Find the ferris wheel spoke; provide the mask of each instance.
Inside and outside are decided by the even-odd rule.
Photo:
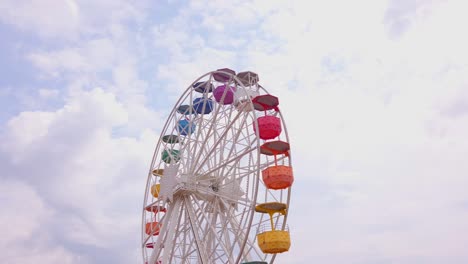
[[[235,210],[227,204],[223,200],[218,199],[217,208],[218,206],[218,212],[224,212],[219,215],[219,222],[218,220],[220,243],[224,243],[229,246],[229,250],[224,252],[232,258],[234,254],[240,250],[242,245],[239,240],[242,240],[242,235],[239,235],[242,233],[246,223],[245,222],[243,227],[241,224],[236,225],[232,225],[232,222],[228,221],[229,218],[238,218],[243,215],[247,211],[243,210],[237,214],[231,214]],[[238,263],[236,262],[232,262],[232,260],[228,263]],[[229,215],[229,217],[225,216]]]
[[[248,148],[256,142],[251,142],[251,140],[247,137],[252,135],[244,136],[241,140],[247,141],[248,144],[237,142],[239,141],[239,137],[242,133],[242,129],[236,127],[235,130],[240,131],[236,133],[233,139],[229,139],[226,135],[225,140],[220,143],[220,147],[213,152],[208,154],[207,149],[213,149],[209,144],[209,142],[207,142],[205,147],[203,153],[205,157],[209,157],[211,155],[211,159],[207,159],[208,169],[218,165],[217,159],[220,161],[233,156],[233,154],[238,155],[238,154],[242,155],[241,151]],[[226,150],[230,152],[225,156],[223,154]],[[228,146],[229,143],[229,148]],[[197,173],[200,171],[196,172]]]
[[[161,259],[163,263],[173,263],[173,259],[178,259],[178,261],[184,260],[176,253],[184,250],[184,244],[179,241],[182,233],[186,239],[188,232],[189,228],[185,220],[185,216],[183,210],[184,204],[182,200],[178,199],[180,204],[180,206],[177,211],[177,219],[173,219],[178,223],[175,228],[173,224],[170,228],[170,231],[173,231],[172,235],[165,241],[164,247],[169,249],[164,251],[164,257]]]
[[[154,249],[150,257],[150,263],[155,263],[160,256],[164,248],[164,254],[166,251],[164,246],[169,236],[169,242],[172,235],[172,231],[174,230],[174,226],[177,221],[172,218],[180,218],[180,216],[175,214],[180,208],[181,204],[179,201],[175,201],[174,205],[169,210],[166,215],[161,227],[160,233],[155,244]],[[162,255],[167,257],[167,253]]]
[[[238,205],[246,206],[246,207],[251,205],[252,201],[246,198],[234,198],[227,195],[221,194],[219,192],[217,193],[213,193],[215,192],[204,189],[200,189],[196,191],[198,192],[206,195],[215,195],[215,196],[228,202],[229,203],[235,203]]]
[[[227,164],[234,162],[238,162],[240,160],[246,155],[257,149],[256,145],[255,147],[254,145],[255,141],[252,141],[242,147],[243,146],[237,145],[242,148],[240,149],[236,149],[235,144],[236,143],[231,144],[234,145],[230,148],[229,153],[225,159],[222,160],[224,160],[229,159],[223,163],[219,163],[215,166],[211,167],[209,171],[207,172],[208,174],[215,170],[217,170],[225,168]],[[220,154],[221,154],[223,150],[221,150],[223,149],[219,150]],[[235,154],[233,155],[234,150]],[[213,155],[216,156],[218,155]]]
[[[179,245],[177,245],[177,241],[181,235],[181,234],[186,235],[186,232],[184,232],[185,224],[182,223],[183,218],[184,220],[183,207],[185,206],[182,201],[178,199],[177,203],[180,203],[180,206],[177,211],[178,212],[177,223],[176,227],[174,229],[174,235],[167,242],[172,244],[170,246],[168,245],[169,250],[167,250],[165,256],[162,261],[164,262],[162,263],[171,263],[173,262],[173,258],[176,257],[176,253],[175,255],[176,250],[181,250]]]
[[[201,263],[209,263],[208,260],[207,252],[204,244],[198,232],[200,226],[197,222],[196,218],[195,213],[192,206],[190,206],[190,202],[187,197],[184,197],[185,212],[187,212],[189,222],[191,227],[191,231],[194,237],[194,241],[196,246],[198,250],[198,256]]]
[[[249,259],[248,253],[243,251],[245,244],[242,243],[242,241],[245,241],[247,237],[246,231],[242,225],[235,219],[239,218],[234,214],[232,214],[233,210],[228,210],[226,213],[221,216],[225,222],[229,224],[230,225],[232,230],[235,235],[233,244],[234,243],[238,244],[238,249],[242,252],[244,252],[244,258]],[[234,248],[230,249],[234,251]],[[239,254],[239,258],[241,257]]]
[[[244,256],[245,259],[255,259],[262,260],[265,258],[259,250],[258,250],[254,240],[252,240],[249,238],[248,237],[246,244],[245,248],[246,248]],[[254,256],[256,257],[253,257]]]
[[[245,179],[247,181],[243,183],[247,185],[249,181],[249,177],[251,177],[253,172],[252,169],[247,166],[240,166],[240,157],[235,160],[232,160],[222,164],[210,170],[205,174],[214,175],[218,183],[218,187],[222,189],[229,190],[235,193],[242,192],[241,186],[241,182]],[[218,192],[219,197],[224,195],[220,192]],[[223,173],[222,168],[226,168]],[[246,185],[245,188],[249,188]],[[235,175],[235,177],[232,176]]]
[[[222,259],[229,262],[226,263],[234,263],[233,260],[232,255],[228,254],[227,253],[232,245],[229,242],[223,241],[222,237],[219,236],[218,229],[224,229],[219,224],[217,220],[220,211],[215,202],[214,208],[214,212],[211,216],[206,214],[205,211],[206,207],[200,206],[200,201],[195,201],[197,202],[191,204],[196,205],[199,215],[198,220],[201,227],[200,230],[204,230],[207,252],[209,259],[215,259],[224,258]],[[219,252],[225,252],[222,254]]]
[[[234,157],[227,161],[217,165],[216,167],[212,168],[211,167],[209,171],[204,172],[204,174],[212,174],[213,172],[218,170],[229,164],[238,160],[242,158],[242,156],[246,155],[256,150],[256,147],[251,147],[253,148],[247,149],[244,151],[239,155],[235,157]],[[200,173],[200,169],[194,172],[195,174]]]
[[[237,155],[239,150],[236,146],[242,148],[240,144],[240,141],[247,141],[247,145],[242,146],[246,148],[252,146],[254,142],[255,144],[256,139],[252,139],[252,136],[256,136],[253,134],[248,134],[248,135],[244,137],[240,137],[244,132],[246,130],[248,131],[246,127],[246,122],[241,122],[241,123],[240,127],[236,127],[232,139],[227,139],[229,138],[225,137],[224,147],[220,149],[228,149],[228,154],[227,152],[226,158],[230,158],[234,155],[235,157],[239,156]],[[221,174],[223,174],[224,170],[227,167],[222,167]],[[228,143],[232,146],[229,148],[225,147]],[[221,153],[225,153],[222,150]],[[244,117],[247,118],[247,115]]]
[[[210,138],[211,134],[214,129],[220,109],[220,107],[215,107],[215,112],[211,114],[211,122],[209,122],[210,125],[205,135],[205,138]],[[202,127],[203,128],[207,128],[203,125],[203,121],[205,121],[203,113],[199,119],[198,126],[200,131]],[[195,157],[194,157],[193,161],[190,167],[190,170],[193,170],[194,166],[198,163],[199,156]],[[199,146],[200,145],[201,149],[203,147],[203,143],[199,144],[194,144],[192,153],[197,153],[197,150]],[[202,133],[197,133],[197,135],[194,141],[197,142],[202,142],[198,139],[204,134]],[[200,154],[201,156],[201,152],[200,150]]]
[[[214,113],[212,113],[210,118],[206,119],[203,119],[205,115],[201,115],[198,122],[199,130],[201,130],[201,128],[206,128],[206,126],[202,124],[204,123],[208,124],[209,127],[207,132],[202,133],[198,133],[196,138],[195,140],[196,142],[200,142],[199,138],[203,135],[204,135],[204,139],[209,138],[213,135],[215,135],[215,126],[219,124],[218,120],[218,116],[221,109],[220,105],[215,105],[215,109]],[[202,151],[199,151],[200,155],[194,157],[192,165],[189,170],[194,171],[194,167],[197,163],[200,157],[201,154],[202,156]],[[198,147],[203,148],[204,144],[200,144],[194,144],[193,151],[193,153],[196,153]]]
[[[219,139],[221,139],[220,145],[219,143],[220,155],[220,160],[224,160],[225,159],[223,150],[226,150],[227,146],[227,144],[232,135],[233,129],[235,129],[235,125],[237,124],[237,118],[233,121],[235,122],[228,123],[230,122],[226,122],[226,124],[223,128],[227,133],[223,136]],[[233,112],[233,108],[230,108],[229,114],[226,117],[227,120],[231,119],[231,117]],[[245,123],[243,122],[247,116],[244,115],[244,120],[241,121],[241,123]],[[239,115],[240,113],[241,112],[236,113]]]
[[[202,151],[195,160],[195,164],[197,165],[196,169],[192,170],[195,172],[199,171],[200,169],[205,163],[209,157],[217,148],[220,143],[222,143],[223,139],[229,131],[229,129],[225,129],[222,133],[218,139],[211,147],[211,149],[202,161],[200,163],[199,161]],[[241,116],[242,116],[242,112],[238,112],[231,122],[236,122],[237,119]]]

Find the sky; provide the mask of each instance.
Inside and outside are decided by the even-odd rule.
[[[373,264],[409,264],[468,263],[468,161],[468,36],[466,32],[468,3],[463,0],[273,1],[251,0],[240,1],[14,0],[0,0],[0,233],[0,263],[91,263],[141,263],[141,213],[147,174],[160,131],[179,96],[200,75],[221,68],[256,72],[263,87],[278,98],[289,136],[295,178],[288,219],[292,242],[290,251],[279,255],[276,263]]]

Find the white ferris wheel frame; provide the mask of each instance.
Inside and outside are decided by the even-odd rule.
[[[255,234],[263,230],[264,226],[271,220],[263,214],[255,213],[255,205],[262,202],[273,201],[284,203],[289,206],[291,195],[291,186],[283,190],[268,190],[260,180],[261,170],[273,164],[272,158],[260,154],[260,146],[264,141],[259,137],[258,116],[255,110],[243,112],[235,109],[234,105],[222,105],[213,100],[213,113],[199,115],[189,121],[196,125],[195,132],[184,136],[174,127],[177,121],[184,119],[187,115],[178,113],[178,106],[185,102],[193,102],[196,94],[206,98],[213,98],[206,93],[199,93],[194,90],[194,85],[207,78],[207,82],[221,84],[212,79],[214,74],[223,74],[229,76],[229,81],[225,83],[228,88],[232,85],[248,94],[249,89],[269,94],[259,83],[247,86],[235,75],[219,70],[206,73],[195,80],[180,97],[168,117],[158,140],[148,174],[142,213],[142,247],[144,263],[150,264],[161,263],[239,263],[249,261],[262,261],[273,263],[277,254],[266,254],[257,248]],[[154,198],[151,193],[151,186],[158,181],[152,172],[162,166],[171,173],[160,177],[168,182],[173,178],[178,182],[171,182],[172,188],[167,196]],[[161,161],[162,149],[173,151],[171,145],[162,141],[163,135],[175,134],[183,140],[178,149],[182,155],[179,163],[173,160],[177,159],[169,153],[171,162],[167,164]],[[145,231],[145,226],[148,221],[161,223],[159,234],[149,236]],[[283,131],[280,137],[284,141],[289,142],[287,130],[281,111],[273,111],[269,113],[280,117]],[[275,225],[282,230],[287,230],[287,210],[284,216],[275,218]],[[166,213],[151,213],[144,209],[152,205],[157,205],[168,209]],[[274,160],[291,165],[291,155]],[[252,97],[246,96],[244,103],[253,110]],[[236,152],[241,146],[247,147],[241,153]],[[215,178],[219,180],[220,185],[211,184]],[[226,151],[228,159],[220,163]],[[248,192],[243,196],[251,196],[242,198],[241,191]],[[207,104],[203,104],[202,113],[206,110]],[[221,177],[212,173],[221,171]],[[190,108],[190,116],[194,114],[194,109]],[[244,141],[237,141],[242,135]],[[243,212],[234,214],[240,208]],[[152,244],[153,248],[148,248],[147,244]],[[240,119],[240,127],[236,127]],[[233,144],[229,150],[229,143]],[[222,188],[227,190],[224,194]]]

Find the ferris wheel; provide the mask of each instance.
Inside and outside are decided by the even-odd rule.
[[[230,69],[224,68],[204,74],[193,82],[181,96],[170,113],[156,146],[148,175],[142,212],[142,240],[143,264],[204,263],[224,263],[259,264],[273,263],[277,254],[288,251],[291,243],[287,218],[293,180],[289,140],[284,120],[279,109],[279,98],[270,94],[259,83],[258,74],[249,71],[237,73]]]

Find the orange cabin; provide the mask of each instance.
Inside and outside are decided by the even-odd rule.
[[[287,188],[291,186],[294,180],[293,174],[292,167],[283,165],[276,165],[267,168],[262,171],[262,177],[265,184],[269,189],[275,189],[275,190]]]
[[[158,222],[147,222],[145,226],[145,233],[148,235],[159,235],[161,224]]]
[[[262,177],[265,184],[269,189],[283,189],[287,188],[291,186],[294,180],[293,174],[292,167],[284,165],[277,165],[277,155],[284,155],[289,158],[289,153],[290,147],[289,143],[282,141],[278,140],[276,141],[270,141],[263,144],[260,148],[261,154],[269,156],[274,156],[275,160],[275,165],[267,168],[262,171]]]

